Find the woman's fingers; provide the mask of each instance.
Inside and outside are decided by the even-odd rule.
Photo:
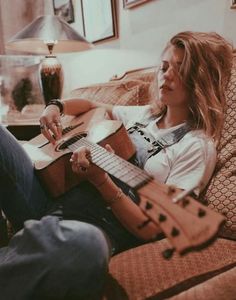
[[[72,170],[76,172],[83,172],[87,171],[91,164],[90,162],[91,160],[91,156],[90,149],[84,146],[79,148],[75,151],[74,151],[71,157],[70,161],[72,164]]]
[[[60,118],[60,115],[57,108],[53,107],[53,105],[49,105],[44,111],[41,117],[40,118],[40,128],[41,132],[51,143],[55,143],[55,141],[61,138],[62,134],[62,126]]]
[[[106,150],[112,153],[115,153],[114,149],[108,144],[106,144],[105,147]]]
[[[40,128],[41,132],[50,142],[55,143],[55,140],[57,140],[61,138],[62,134],[62,125],[60,120],[58,119],[57,119],[50,121],[49,121],[42,118],[40,120]]]
[[[72,170],[75,172],[85,172],[91,169],[91,163],[92,161],[90,149],[87,147],[83,146],[74,151],[71,157],[70,161],[72,164]],[[105,149],[111,153],[114,153],[114,151],[108,143],[106,146],[105,144]],[[95,174],[90,174],[93,175]]]

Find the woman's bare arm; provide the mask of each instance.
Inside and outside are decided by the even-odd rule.
[[[62,101],[64,108],[64,114],[67,115],[77,115],[88,111],[91,109],[98,107],[104,107],[108,113],[111,118],[112,118],[112,105],[95,102],[84,99],[80,99],[73,98],[69,99],[66,99]]]

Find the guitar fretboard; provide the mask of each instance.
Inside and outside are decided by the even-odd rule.
[[[74,151],[79,147],[84,146],[89,147],[91,152],[92,163],[99,167],[111,175],[125,183],[132,188],[137,189],[145,184],[153,178],[143,170],[125,160],[121,158],[115,154],[108,151],[99,145],[91,142],[85,138],[80,138],[80,139],[72,143],[71,140],[67,146],[70,150]]]

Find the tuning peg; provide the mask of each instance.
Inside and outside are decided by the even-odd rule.
[[[184,208],[191,202],[187,199],[185,197],[182,201],[182,204],[183,208]]]
[[[200,218],[205,216],[206,215],[206,211],[204,209],[200,208],[198,211],[198,215]]]
[[[176,192],[176,187],[173,185],[169,185],[167,190],[167,194],[170,195],[171,195]]]
[[[158,222],[162,222],[166,221],[167,217],[165,215],[160,213],[159,216],[158,220],[160,221]]]
[[[148,210],[152,208],[153,208],[153,204],[151,202],[147,201],[145,207],[146,210]]]
[[[167,248],[169,249],[165,249],[162,253],[162,254],[165,259],[170,259],[173,255],[175,251],[175,248]]]
[[[149,217],[148,219],[143,222],[142,224],[138,225],[138,229],[141,229],[145,227],[151,220]]]
[[[177,228],[173,227],[171,232],[171,236],[174,237],[178,236],[180,233],[180,232]]]

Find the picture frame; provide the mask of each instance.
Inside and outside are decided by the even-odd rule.
[[[118,36],[117,27],[116,0],[81,0],[81,5],[83,25],[83,32],[86,39],[92,43],[100,43],[108,40],[117,38]]]
[[[53,0],[53,4],[54,14],[60,17],[65,21],[68,23],[73,23],[74,21],[74,10],[72,0]]]
[[[132,8],[136,6],[140,5],[146,2],[151,1],[149,0],[123,0],[123,7],[126,9]]]
[[[231,9],[236,9],[236,0],[231,0]]]

